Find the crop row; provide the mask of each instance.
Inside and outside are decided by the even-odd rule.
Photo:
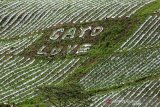
[[[80,1],[74,0],[69,2],[68,0],[59,0],[49,1],[51,0],[46,1],[38,0],[39,1],[33,0],[13,0],[15,1],[5,2],[0,2],[0,34],[1,38],[11,38],[13,37],[26,35],[28,33],[37,31],[41,29],[47,28],[53,26],[55,26],[59,24],[70,23],[70,22],[75,23],[89,22],[91,21],[102,20],[106,18],[113,18],[120,17],[118,18],[125,17],[123,16],[129,17],[145,5],[149,3],[155,1],[153,0],[112,0],[114,1],[106,0],[100,0],[102,1],[96,0],[78,0]]]
[[[159,99],[160,89],[160,80],[153,80],[151,81],[147,81],[142,84],[138,86],[134,86],[134,87],[121,90],[121,91],[109,93],[107,94],[99,94],[91,98],[93,102],[94,103],[90,104],[90,107],[102,107],[106,106],[113,107],[135,107],[133,106],[140,107],[159,107],[160,105]]]
[[[17,55],[21,52],[23,51],[30,46],[38,39],[43,35],[36,34],[35,35],[27,36],[29,37],[20,38],[16,40],[8,41],[1,40],[0,45],[0,53],[1,55],[6,54],[12,54]]]
[[[142,47],[146,47],[155,45],[159,45],[160,41],[160,16],[154,15],[156,16],[150,16],[138,29],[125,43],[121,46],[119,50],[126,49],[131,49],[135,47],[138,48]]]
[[[71,59],[73,60],[68,59],[56,61],[38,61],[34,59],[26,58],[18,56],[1,56],[0,59],[0,83],[0,102],[5,103],[17,103],[23,100],[23,101],[31,97],[35,96],[35,94],[33,94],[37,86],[45,85],[48,84],[55,83],[55,84],[63,80],[71,73],[72,73],[79,64],[80,59]]]
[[[141,53],[137,52],[133,52],[133,51],[125,53],[121,53],[116,55],[111,55],[108,57],[101,63],[95,66],[86,76],[81,79],[80,83],[86,87],[86,89],[94,89],[107,88],[118,85],[123,84],[124,84],[129,81],[136,80],[136,79],[151,75],[155,75],[159,73],[160,65],[160,56],[159,54],[160,50],[158,49],[148,49],[144,51],[146,52]]]

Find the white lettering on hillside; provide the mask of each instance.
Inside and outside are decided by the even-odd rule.
[[[67,55],[68,54],[77,54],[75,55],[87,53],[90,49],[92,45],[92,43],[84,43],[84,41],[82,41],[84,40],[86,39],[86,36],[90,38],[92,41],[92,38],[94,38],[98,36],[103,31],[103,27],[102,26],[94,27],[94,28],[90,26],[86,27],[82,27],[78,30],[75,28],[74,27],[67,30],[63,29],[65,28],[60,28],[56,30],[55,29],[49,37],[50,40],[53,41],[60,41],[59,44],[62,41],[70,40],[71,41],[78,38],[84,38],[83,39],[83,40],[81,40],[82,39],[79,39],[83,42],[83,44],[73,44],[73,42],[71,46],[70,42],[64,46],[60,46],[62,47],[55,46],[48,48],[48,46],[46,45],[42,45],[38,50],[37,54],[40,55],[47,55],[54,56],[59,54],[62,53]],[[58,43],[57,45],[59,45]],[[77,35],[78,34],[80,35]]]

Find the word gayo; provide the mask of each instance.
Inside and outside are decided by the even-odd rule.
[[[71,41],[78,38],[80,39],[81,37],[82,39],[83,40],[89,37],[90,38],[94,38],[98,36],[103,30],[103,27],[102,26],[94,27],[94,28],[90,26],[86,28],[82,28],[81,26],[80,30],[78,30],[75,28],[71,28],[68,30],[66,32],[64,28],[60,28],[54,31],[53,32],[49,37],[49,40],[53,41],[53,42],[59,41],[63,41],[70,40]],[[65,46],[59,46],[53,47],[50,51],[50,52],[44,50],[47,50],[47,46],[45,45],[44,45],[38,50],[37,54],[40,55],[48,55],[53,56],[57,55],[61,53],[64,55],[65,53],[65,55],[70,54],[83,54],[87,52],[91,48],[92,44],[93,43],[87,42],[89,43],[77,44],[73,44],[75,45],[67,43]],[[89,31],[90,32],[89,35],[88,34],[86,38],[86,33],[87,35]],[[78,31],[79,33],[80,31],[79,35],[76,35]],[[56,43],[58,44],[60,42]]]

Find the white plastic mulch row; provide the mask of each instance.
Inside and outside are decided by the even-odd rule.
[[[159,99],[160,89],[160,80],[153,80],[151,81],[147,81],[142,84],[138,86],[135,86],[131,88],[127,88],[117,92],[111,92],[107,94],[99,94],[91,98],[92,100],[92,104],[90,104],[90,107],[105,107],[103,106],[110,107],[159,107],[160,105]]]
[[[152,74],[156,74],[159,72],[160,66],[160,57],[159,53],[160,51],[159,49],[151,50],[149,49],[142,53],[134,52],[123,53],[115,55],[111,55],[110,57],[106,58],[106,60],[94,67],[86,76],[81,79],[80,83],[86,87],[86,89],[101,88],[105,88],[125,83],[125,82],[130,81]]]
[[[0,38],[12,38],[18,36],[23,36],[28,33],[37,31],[41,29],[47,28],[52,26],[56,26],[58,24],[71,23],[69,22],[75,23],[79,23],[100,20],[107,18],[126,17],[124,16],[129,17],[145,5],[149,3],[155,1],[153,0],[112,0],[114,1],[106,0],[74,0],[70,1],[66,0],[45,0],[47,1],[39,0],[16,0],[12,1],[6,1],[0,2]]]
[[[55,83],[62,81],[65,78],[72,72],[75,72],[72,70],[77,67],[80,60],[81,59],[74,59],[70,60],[68,59],[57,61],[48,62],[44,61],[37,61],[34,59],[27,58],[29,59],[27,59],[23,57],[17,56],[9,56],[11,57],[5,56],[1,56],[0,61],[0,76],[1,74],[0,81],[0,102],[3,103],[18,103],[25,100],[35,96],[36,94],[34,93],[37,86],[38,86]]]
[[[123,45],[119,48],[119,50],[130,49],[134,48],[135,47],[137,48],[151,46],[155,45],[159,45],[160,43],[160,16],[154,15],[156,16],[150,16],[138,29]]]
[[[82,84],[87,90],[94,89],[112,88],[112,86],[117,86],[122,85],[130,81],[130,82],[146,77],[153,75],[159,75],[160,65],[160,50],[158,46],[159,46],[160,41],[159,30],[160,20],[159,16],[155,15],[156,16],[150,16],[139,28],[118,50],[118,51],[122,51],[117,53],[116,54],[117,50],[113,55],[111,55],[105,58],[105,60],[97,65],[92,69],[91,69],[89,73],[80,80],[80,84]],[[124,89],[122,91],[109,93],[92,97],[93,103],[89,106],[94,107],[112,106],[115,107],[130,107],[134,106],[139,107],[159,107],[160,105],[159,99],[160,91],[160,82],[159,80],[156,80],[152,81],[145,81],[141,86],[132,88]],[[131,49],[138,47],[140,49],[134,51]],[[124,49],[128,49],[128,51],[124,51]]]
[[[43,35],[41,34],[37,34],[23,38],[20,38],[15,40],[9,41],[4,41],[4,40],[0,42],[0,53],[1,55],[6,54],[12,54],[17,55],[21,52],[23,51],[30,46]]]

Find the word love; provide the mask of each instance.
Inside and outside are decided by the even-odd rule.
[[[65,32],[64,28],[59,28],[61,29],[58,29],[52,33],[53,34],[49,37],[51,41],[52,40],[58,40],[59,39],[63,40],[68,39],[74,39],[76,37],[76,33],[77,29],[75,28],[71,28],[67,31]],[[88,36],[93,37],[95,37],[100,34],[103,30],[103,27],[99,26],[101,27],[96,27],[92,29],[92,27],[90,26],[86,28],[82,28],[81,26],[80,31],[81,32],[80,35],[77,37],[81,38],[85,38],[84,37],[88,30],[88,32],[90,32],[92,33]]]
[[[59,47],[54,47],[50,52],[46,51],[47,49],[47,47],[46,46],[42,46],[37,53],[39,55],[47,55],[54,56],[59,54],[62,53],[66,55],[69,54],[81,54],[85,53],[89,50],[92,45],[91,44],[87,44],[79,45],[77,44],[75,45],[71,46],[73,45],[69,45],[66,47],[61,47],[57,48]]]

